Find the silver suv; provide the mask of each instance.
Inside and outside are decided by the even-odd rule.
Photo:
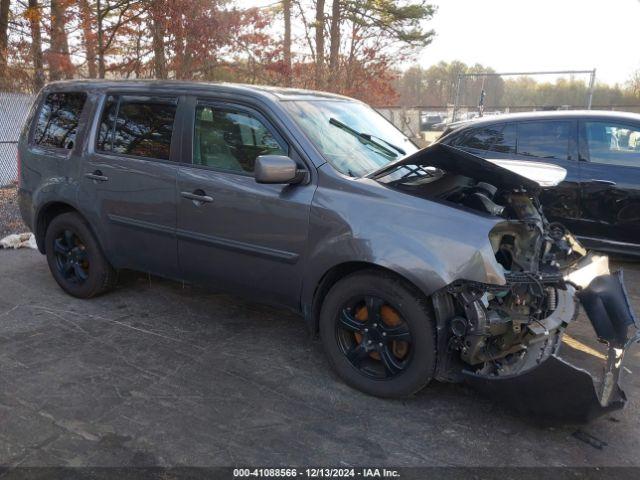
[[[73,296],[88,299],[113,287],[118,269],[127,268],[231,291],[300,311],[313,334],[318,332],[333,368],[348,384],[373,395],[397,398],[415,393],[432,380],[466,381],[497,396],[527,414],[549,413],[584,418],[624,405],[624,395],[617,383],[622,356],[634,339],[635,322],[619,275],[609,275],[606,258],[587,253],[561,224],[547,222],[537,199],[540,187],[558,184],[566,174],[562,168],[516,161],[487,161],[444,144],[421,150],[370,107],[356,100],[318,92],[260,87],[171,82],[74,81],[50,84],[40,93],[19,143],[21,212],[60,287]],[[612,351],[606,381],[597,392],[589,375],[557,358],[563,332],[575,318],[580,297],[600,339],[608,342]]]

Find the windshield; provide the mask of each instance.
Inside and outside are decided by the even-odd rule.
[[[417,151],[416,147],[407,137],[373,109],[359,102],[346,100],[306,100],[304,101],[285,101],[281,104],[290,112],[293,118],[332,166],[342,173],[353,176],[364,176],[405,155],[392,147],[397,146],[408,155]],[[366,140],[363,136],[370,136],[371,140]]]

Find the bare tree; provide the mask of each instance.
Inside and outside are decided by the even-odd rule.
[[[10,0],[0,0],[0,86],[4,83],[7,76],[8,54],[8,28]]]
[[[84,50],[85,48],[88,74],[89,78],[97,78],[97,68],[96,59],[97,61],[96,48],[95,17],[93,9],[88,0],[79,0],[80,19],[82,31]]]
[[[330,52],[329,67],[331,72],[334,73],[338,67],[340,47],[341,37],[340,27],[341,25],[341,4],[340,0],[333,0],[332,7],[332,12],[330,28]]]
[[[324,10],[325,4],[325,0],[317,0],[316,5],[315,28],[315,50],[316,54],[315,63],[315,88],[322,88],[324,83],[323,81],[324,69],[324,29],[325,15]]]
[[[69,47],[67,33],[65,29],[67,2],[64,0],[51,0],[50,13],[51,11],[51,40],[49,60],[50,80],[59,80],[65,78],[73,78],[73,66],[70,59]]]
[[[166,66],[165,47],[166,18],[159,1],[152,1],[150,8],[149,17],[150,27],[152,34],[153,54],[154,52],[153,63],[155,78],[162,79],[166,79],[167,75]]]
[[[37,0],[29,0],[28,5],[28,15],[31,38],[31,56],[34,70],[33,83],[33,87],[36,92],[44,86],[46,78],[44,68],[42,45],[41,20],[41,7]]]
[[[291,51],[291,45],[292,41],[291,36],[291,0],[283,0],[284,26],[284,40],[283,45],[285,77],[285,82],[287,86],[291,85],[292,62]]]

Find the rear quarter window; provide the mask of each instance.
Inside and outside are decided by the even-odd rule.
[[[57,92],[48,94],[45,98],[41,109],[37,117],[32,141],[36,145],[53,148],[66,149],[71,150],[75,144],[80,117],[86,101],[87,95],[83,92]]]

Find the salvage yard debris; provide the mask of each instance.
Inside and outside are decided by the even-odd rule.
[[[5,237],[0,240],[0,248],[8,249],[29,248],[33,249],[37,249],[35,237],[32,233],[23,233],[21,234],[12,234]]]

